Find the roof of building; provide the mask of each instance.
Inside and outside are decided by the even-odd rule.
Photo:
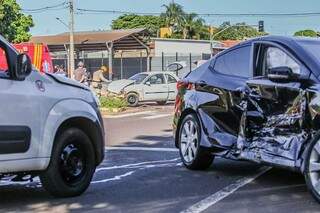
[[[152,41],[161,41],[176,42],[182,42],[197,43],[206,43],[210,44],[211,41],[209,40],[205,40],[189,39],[183,39],[167,38],[151,38]]]
[[[88,31],[74,32],[74,38],[75,48],[79,50],[106,50],[106,43],[112,43],[115,50],[140,49],[146,49],[146,44],[144,41],[143,37],[146,37],[148,34],[147,30],[143,28],[136,29],[121,30],[99,31]],[[65,47],[69,45],[69,33],[64,33],[59,34],[55,35],[35,36],[31,37],[31,42],[36,43],[43,43],[48,45],[50,51],[61,51],[65,50]]]
[[[241,42],[241,40],[225,40],[221,41],[223,43],[223,47],[228,48],[233,46]]]

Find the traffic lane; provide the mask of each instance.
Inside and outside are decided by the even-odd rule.
[[[299,173],[286,170],[273,168],[262,176],[258,178],[253,182],[245,186],[234,193],[206,210],[207,213],[221,212],[221,208],[225,212],[230,212],[245,213],[249,212],[262,213],[285,212],[296,213],[307,212],[305,213],[319,212],[319,205],[312,197],[308,191],[303,176]]]
[[[96,174],[87,192],[81,196],[73,198],[55,199],[51,197],[36,183],[30,184],[29,187],[23,186],[1,186],[0,211],[57,211],[61,212],[72,211],[92,211],[133,212],[177,212],[185,209],[192,204],[227,186],[242,177],[253,174],[260,168],[254,164],[243,162],[231,162],[227,160],[220,159],[216,159],[212,167],[206,171],[188,171],[181,163],[177,152],[135,151],[112,150],[106,153],[106,159],[103,163],[97,170]]]
[[[133,116],[122,118],[104,118],[105,129],[106,137],[106,146],[138,146],[161,147],[173,147],[172,126],[172,114],[166,113],[158,113],[166,116],[149,119],[143,119],[146,118],[150,118],[150,116],[155,116],[149,114],[143,115]]]

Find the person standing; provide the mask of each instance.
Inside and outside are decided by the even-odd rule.
[[[74,70],[74,76],[73,76],[75,80],[81,83],[85,83],[87,75],[87,72],[85,68],[84,69],[84,64],[81,60],[78,64],[77,69]]]
[[[55,65],[54,68],[54,73],[58,72],[60,68],[59,65]]]
[[[103,82],[108,82],[110,81],[103,76],[107,74],[108,74],[108,68],[105,66],[101,66],[100,69],[99,69],[93,73],[92,82],[92,86],[95,87],[99,87],[99,83],[100,84]]]
[[[55,72],[55,74],[65,77],[67,77],[67,74],[64,69],[63,65],[61,65],[60,67],[59,65],[58,71]]]
[[[108,74],[108,68],[105,66],[101,66],[100,69],[99,69],[93,73],[92,80],[92,87],[97,93],[101,95],[101,91],[104,85],[102,85],[111,82],[103,76]]]

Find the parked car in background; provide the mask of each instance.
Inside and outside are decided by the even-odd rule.
[[[75,81],[49,73],[42,74],[33,69],[30,58],[24,53],[19,54],[13,47],[0,36],[0,51],[5,55],[0,70],[0,171],[0,179],[14,177],[11,181],[27,181],[39,175],[43,187],[54,196],[61,197],[78,196],[88,188],[96,168],[104,158],[104,132],[103,121],[99,111],[98,100],[90,89]]]
[[[248,160],[256,163],[289,168],[299,171],[304,175],[308,188],[316,200],[320,203],[320,53],[320,39],[297,38],[274,36],[267,36],[246,41],[220,53],[178,82],[178,94],[176,98],[174,124],[175,145],[179,148],[182,161],[188,169],[207,169],[211,164],[215,156],[238,160]]]
[[[161,105],[167,104],[167,101],[174,100],[176,96],[177,92],[176,85],[179,78],[172,72],[143,72],[137,74],[133,76],[128,79],[124,79],[111,82],[108,86],[108,91],[117,95],[123,95],[126,99],[129,106],[136,106],[139,102],[150,101],[154,101]]]

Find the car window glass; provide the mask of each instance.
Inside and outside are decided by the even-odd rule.
[[[276,67],[287,66],[285,67],[290,67],[294,73],[299,74],[300,74],[300,68],[299,64],[286,53],[280,49],[275,47],[268,47],[267,51],[266,52],[266,70]]]
[[[0,72],[7,72],[8,70],[8,64],[6,56],[6,52],[0,47]]]
[[[170,64],[169,66],[168,64],[167,70],[170,71],[176,71],[180,68],[178,64]]]
[[[165,83],[164,76],[163,74],[154,74],[156,75],[152,75],[148,80],[149,83],[150,81],[150,84],[163,84]]]
[[[246,47],[241,47],[233,50],[222,55],[217,57],[214,67],[215,70],[221,73],[231,75],[243,77],[249,77],[252,75],[250,71],[250,58],[251,46],[244,46]]]
[[[168,74],[166,74],[167,79],[168,83],[168,84],[175,83],[178,81],[172,76]]]
[[[148,75],[148,74],[139,73],[135,75],[130,77],[129,79],[135,81],[136,84],[140,84]]]

